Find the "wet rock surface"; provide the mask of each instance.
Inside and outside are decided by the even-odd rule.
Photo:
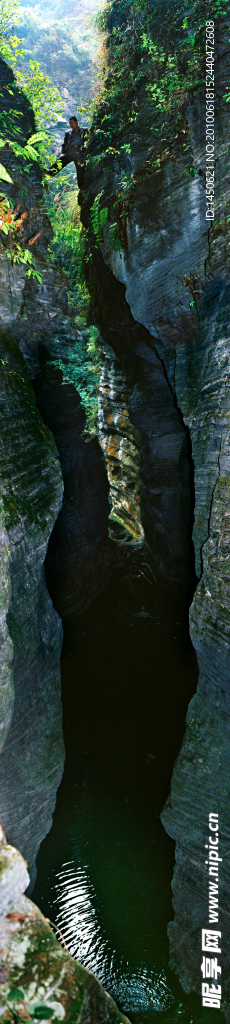
[[[36,377],[34,384],[37,403],[45,422],[49,424],[57,444],[65,489],[62,507],[51,537],[46,563],[46,571],[50,591],[56,607],[63,620],[87,607],[98,592],[107,586],[116,560],[116,553],[108,540],[108,484],[106,472],[97,437],[84,435],[85,423],[85,414],[80,402],[79,396],[71,383],[63,383],[62,375],[52,362],[52,353],[56,352],[57,340],[54,346],[49,338],[49,360],[43,354],[42,365],[42,373]],[[68,358],[69,338],[62,333],[60,344],[63,358],[66,343],[66,358]]]
[[[76,1024],[129,1024],[127,1017],[120,1013],[114,1001],[105,991],[98,980],[71,957],[61,946],[55,937],[47,921],[33,903],[23,895],[29,879],[25,862],[17,850],[7,843],[4,834],[0,828],[0,979],[1,983],[0,1012],[2,1021],[12,1021],[12,1013],[26,1015],[27,1020],[33,1020],[36,1008],[48,1018],[57,1020],[76,1021]]]
[[[9,840],[17,843],[29,862],[30,870],[34,872],[34,860],[40,842],[50,825],[56,790],[63,768],[62,718],[60,694],[60,670],[59,663],[62,640],[62,629],[47,590],[44,572],[44,562],[49,536],[62,501],[62,479],[54,440],[38,414],[24,359],[13,337],[2,331],[0,336],[1,356],[1,485],[4,511],[4,539],[6,558],[8,601],[7,627],[13,648],[14,703],[13,698],[12,678],[9,674],[9,641],[5,632],[4,661],[2,665],[7,732],[0,762],[0,798],[2,822],[8,829]]]
[[[128,409],[133,387],[130,388],[126,373],[122,370],[122,365],[109,346],[103,345],[101,349],[101,374],[99,388],[98,415],[98,432],[99,442],[103,451],[109,484],[110,520],[110,536],[119,542],[138,546],[144,543],[144,532],[141,520],[140,495],[141,486],[140,469],[140,439],[131,422]]]
[[[1,597],[0,624],[0,686],[0,750],[4,745],[5,739],[12,719],[14,700],[14,689],[12,667],[13,648],[7,624],[7,615],[10,599],[10,585],[9,556],[7,534],[5,529],[4,510],[3,500],[1,495],[0,504],[0,575]]]
[[[48,593],[44,566],[50,535],[61,510],[48,561],[49,586],[55,603],[57,575],[63,587],[59,611],[64,616],[87,605],[110,579],[115,557],[113,547],[107,540],[108,486],[100,448],[95,436],[88,444],[83,436],[85,419],[76,388],[63,382],[62,374],[52,367],[52,349],[56,357],[58,345],[68,362],[68,354],[78,342],[78,334],[72,317],[67,315],[67,277],[46,258],[52,230],[42,203],[41,172],[35,161],[30,168],[7,147],[1,150],[1,158],[13,180],[6,189],[23,219],[20,240],[26,247],[33,240],[33,256],[36,269],[41,275],[41,283],[26,276],[26,265],[12,265],[5,253],[3,235],[0,264],[1,289],[0,374],[1,409],[1,448],[0,489],[3,499],[1,515],[1,568],[2,578],[1,633],[1,743],[4,747],[0,764],[0,797],[1,817],[10,842],[16,844],[28,862],[32,886],[35,879],[35,860],[40,843],[50,828],[57,790],[62,775],[64,758],[60,680],[61,624]],[[33,133],[35,127],[32,109],[16,84],[10,68],[0,62],[0,76],[3,90],[6,94],[6,112],[11,102],[8,88],[13,89],[15,108],[21,110],[21,144]],[[41,416],[38,410],[31,382],[37,375]],[[62,509],[63,479],[65,486],[65,502]],[[55,433],[59,453],[49,428]],[[45,367],[49,358],[51,364],[46,374]]]
[[[204,865],[209,813],[219,813],[220,840],[222,861],[219,872],[219,921],[224,938],[222,958],[224,984],[228,983],[230,934],[228,906],[229,880],[228,856],[229,846],[229,682],[230,668],[229,633],[230,627],[229,608],[229,382],[228,348],[230,287],[213,284],[203,306],[200,327],[200,349],[196,360],[182,348],[178,360],[178,378],[186,421],[190,426],[194,453],[196,496],[194,535],[198,571],[201,576],[190,611],[190,632],[197,655],[200,671],[197,694],[190,704],[187,719],[187,730],[174,771],[170,803],[164,810],[162,820],[169,834],[177,838],[177,862],[174,875],[173,888],[176,917],[169,930],[172,963],[177,969],[187,991],[192,987],[198,990],[200,982],[200,961],[191,955],[201,929],[208,922],[208,879]],[[187,358],[194,368],[190,395],[182,382],[181,365],[188,366]],[[185,911],[184,896],[185,892],[189,912]],[[194,806],[195,792],[199,811]],[[229,1012],[226,1008],[226,1019],[229,1020]]]
[[[208,924],[208,885],[204,865],[209,812],[219,812],[223,860],[220,872],[220,897],[219,926],[224,935],[223,990],[228,1000],[230,935],[228,922],[229,880],[227,852],[229,841],[228,705],[229,701],[229,427],[228,339],[229,331],[229,250],[227,213],[229,170],[229,156],[226,130],[227,114],[225,96],[229,75],[229,51],[224,27],[222,33],[216,33],[217,65],[216,201],[215,222],[211,227],[205,216],[205,119],[204,96],[198,91],[186,99],[183,111],[190,135],[193,176],[189,175],[181,139],[175,139],[173,150],[155,173],[143,176],[127,217],[119,252],[111,247],[109,213],[100,254],[95,250],[91,284],[99,324],[106,338],[116,352],[134,366],[134,352],[139,358],[138,393],[145,394],[145,402],[130,407],[131,422],[147,434],[147,455],[143,446],[140,461],[142,483],[142,521],[157,569],[169,574],[175,570],[175,552],[183,560],[182,545],[189,533],[188,498],[183,509],[189,473],[182,455],[185,430],[189,430],[191,450],[188,443],[191,497],[194,489],[195,520],[193,533],[198,583],[190,614],[190,629],[200,668],[198,692],[189,706],[186,735],[174,771],[171,794],[162,816],[165,827],[177,844],[173,889],[175,920],[169,927],[171,964],[177,971],[186,991],[201,991],[200,952],[201,928]],[[114,201],[114,190],[122,181],[122,171],[118,157],[104,175],[92,156],[93,175],[88,167],[85,192],[82,196],[82,219],[89,226],[89,211],[95,196],[103,189],[109,212]],[[131,138],[130,168],[134,172],[146,157],[141,142],[139,156],[133,151]],[[157,547],[156,523],[160,525],[160,543]],[[150,408],[153,412],[154,429],[150,429]],[[229,1011],[224,1001],[225,1015],[229,1021]],[[112,284],[111,273],[117,281]],[[113,322],[109,318],[109,304]]]
[[[138,469],[141,479],[141,522],[157,573],[184,582],[191,568],[190,531],[194,464],[195,508],[194,541],[199,582],[190,614],[191,632],[201,671],[197,694],[189,708],[186,735],[175,767],[170,798],[162,816],[166,829],[177,843],[173,888],[175,920],[169,927],[171,960],[186,990],[200,992],[200,930],[207,922],[207,889],[204,868],[204,845],[209,811],[219,811],[224,855],[229,837],[228,709],[229,695],[229,411],[228,404],[229,243],[228,210],[229,155],[225,132],[226,110],[224,91],[229,80],[229,53],[223,49],[217,142],[217,221],[208,232],[204,200],[204,98],[199,93],[186,99],[185,112],[189,128],[195,176],[189,176],[180,138],[163,164],[141,184],[127,220],[123,250],[114,252],[105,228],[103,246],[95,250],[91,280],[95,312],[104,340],[121,363],[124,379],[129,380],[128,416],[139,445]],[[10,267],[7,259],[1,262],[4,331],[1,337],[2,417],[4,446],[0,486],[3,494],[6,519],[2,521],[2,567],[5,594],[1,616],[4,683],[3,706],[6,738],[2,756],[1,815],[10,841],[17,844],[32,866],[41,837],[47,832],[63,761],[58,667],[61,639],[60,625],[48,594],[43,570],[48,540],[61,503],[62,487],[58,457],[54,442],[36,409],[22,353],[31,377],[41,374],[39,345],[50,346],[55,333],[66,329],[63,323],[68,308],[65,277],[44,261],[51,229],[39,206],[41,191],[39,170],[15,172],[13,156],[6,151],[1,157],[14,176],[13,196],[25,211],[24,241],[39,234],[34,251],[37,269],[42,270],[42,285],[27,280],[23,268]],[[50,578],[55,593],[57,571],[61,571],[63,588],[62,612],[73,613],[68,591],[70,584],[80,609],[109,581],[113,559],[106,537],[108,490],[97,441],[82,442],[83,419],[76,392],[51,370],[49,378],[37,379],[38,401],[45,423],[49,421],[58,443],[66,485],[66,506],[56,527],[59,552],[56,564],[51,543]],[[108,176],[87,171],[82,211],[86,225],[94,196],[105,190],[109,200],[123,172],[118,158]],[[225,990],[229,981],[229,881],[226,855],[220,875],[220,923],[226,940],[223,961]],[[134,171],[148,155],[148,142],[129,157]],[[90,1020],[88,1007],[89,991],[84,1003],[75,1008],[82,1021]],[[60,410],[70,453],[62,445],[58,420]],[[11,641],[14,646],[15,709],[14,714],[11,668]],[[25,119],[33,132],[32,112],[25,101]],[[17,974],[19,984],[29,984],[30,963],[27,975]],[[76,430],[69,423],[68,404],[75,414]],[[92,1010],[94,1023],[104,1019],[99,1008]],[[76,560],[71,567],[72,544],[78,543]],[[13,73],[0,70],[9,85]],[[21,902],[14,911],[23,917]],[[97,497],[92,509],[92,485]],[[34,920],[40,920],[39,912],[33,909]],[[11,600],[6,627],[11,578]]]
[[[53,234],[41,203],[40,170],[35,164],[30,174],[7,149],[0,154],[13,179],[8,193],[24,213],[22,242],[27,245],[36,234],[33,253],[36,268],[42,276],[41,284],[26,277],[26,268],[11,265],[2,250],[0,266],[2,293],[0,345],[1,440],[0,490],[2,496],[0,541],[2,592],[1,617],[1,701],[3,746],[0,764],[0,813],[9,843],[1,834],[0,869],[0,946],[1,1014],[7,1021],[12,1019],[11,1004],[6,1001],[13,988],[21,988],[22,1012],[29,1016],[33,998],[38,1002],[51,1000],[50,1010],[57,1018],[76,1019],[83,1024],[127,1021],[96,979],[64,952],[36,907],[22,894],[28,885],[33,888],[36,875],[36,855],[41,842],[51,825],[57,789],[62,776],[64,757],[60,684],[61,622],[48,592],[44,566],[49,539],[62,504],[64,478],[65,501],[50,557],[50,589],[55,592],[56,573],[62,584],[61,613],[68,616],[73,608],[81,610],[109,580],[114,559],[114,548],[107,540],[108,483],[97,438],[86,441],[83,437],[85,418],[76,389],[63,381],[62,375],[52,364],[52,343],[56,353],[58,340],[63,351],[78,341],[78,334],[67,312],[67,281],[61,271],[46,262],[47,246]],[[23,113],[29,136],[34,130],[33,115],[25,99]],[[7,85],[12,82],[16,99],[18,94],[11,71],[4,72]],[[31,381],[36,376],[39,413]],[[50,429],[48,423],[55,434],[60,456]]]
[[[94,253],[94,269],[92,285],[95,316],[103,337],[118,358],[114,365],[117,375],[117,393],[119,393],[119,375],[121,371],[127,390],[127,406],[138,449],[138,474],[141,480],[140,495],[140,511],[142,527],[157,572],[169,580],[188,581],[189,571],[193,572],[193,556],[190,545],[191,519],[191,485],[192,469],[188,454],[188,438],[171,386],[167,380],[165,370],[156,348],[155,341],[145,327],[135,322],[125,299],[125,290],[104,263],[101,254],[97,248]],[[85,208],[83,204],[83,218]]]
[[[44,565],[49,539],[62,504],[63,484],[58,453],[53,436],[38,412],[31,380],[40,369],[39,346],[58,324],[63,329],[63,314],[67,307],[67,281],[62,272],[46,262],[47,246],[52,236],[52,230],[42,205],[41,172],[36,163],[29,167],[15,156],[11,148],[1,149],[1,159],[11,175],[13,184],[6,187],[19,215],[23,214],[21,242],[27,246],[37,236],[32,248],[35,266],[42,276],[41,284],[26,276],[26,265],[12,265],[4,251],[4,235],[0,264],[1,287],[0,376],[1,406],[1,446],[0,489],[2,497],[1,514],[1,743],[3,747],[0,765],[0,795],[1,817],[10,842],[18,846],[28,862],[32,884],[34,883],[36,854],[42,839],[50,828],[58,784],[62,776],[64,756],[60,686],[60,655],[62,643],[62,627],[47,590]],[[15,107],[21,111],[21,135],[19,140],[22,144],[34,131],[34,117],[30,105],[17,86],[11,71],[1,61],[0,74],[7,110],[12,101],[8,89],[13,88]],[[95,529],[100,539],[105,530],[107,487],[99,448],[95,458],[88,459],[88,478],[94,467],[94,483],[100,468],[104,486],[104,523]],[[81,461],[84,445],[81,436],[84,423],[78,397],[72,388],[78,419],[78,436],[81,446]],[[82,561],[90,554],[90,544],[84,553],[84,538],[78,537]],[[79,474],[84,480],[85,466],[80,465]],[[92,548],[96,537],[91,524]],[[84,492],[82,501],[87,503],[89,495]],[[67,544],[71,559],[71,546],[67,535]],[[71,331],[71,321],[67,319],[67,325]]]

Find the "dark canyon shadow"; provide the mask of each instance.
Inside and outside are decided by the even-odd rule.
[[[197,662],[188,634],[188,609],[191,585],[186,568],[182,582],[157,582],[148,547],[120,546],[107,538],[108,486],[97,438],[86,443],[82,435],[84,416],[72,384],[62,384],[61,373],[48,365],[45,354],[41,376],[36,381],[36,397],[42,415],[55,434],[65,485],[64,502],[50,541],[46,565],[47,582],[54,604],[63,617],[62,683],[66,760],[52,827],[38,854],[38,879],[32,896],[45,914],[58,925],[71,953],[97,975],[132,1022],[150,1024],[155,1020],[174,1021],[180,1012],[182,1021],[200,1021],[200,1000],[185,996],[168,966],[167,922],[172,918],[171,883],[174,860],[174,845],[161,826],[160,813],[168,797],[173,766],[183,737],[187,707],[197,683]]]
[[[170,883],[173,869],[174,845],[166,835],[160,821],[160,812],[168,795],[173,764],[181,742],[187,705],[196,684],[196,660],[188,637],[186,604],[183,593],[175,589],[160,591],[145,563],[146,556],[130,554],[125,559],[123,570],[117,568],[108,589],[99,596],[88,611],[66,623],[62,660],[64,727],[66,754],[65,772],[59,791],[52,831],[42,845],[38,860],[38,879],[33,896],[45,914],[58,924],[72,954],[96,974],[133,1021],[153,1021],[160,1011],[164,1017],[179,998],[179,987],[168,970],[167,922],[172,916]]]

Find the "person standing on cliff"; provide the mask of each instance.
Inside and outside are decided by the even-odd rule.
[[[80,163],[81,147],[82,144],[81,133],[77,119],[74,115],[69,118],[70,129],[65,132],[64,140],[62,145],[60,157],[47,169],[46,174],[51,177],[56,175],[64,167],[71,162],[74,162],[76,168],[79,188],[83,182],[84,170],[84,165]]]

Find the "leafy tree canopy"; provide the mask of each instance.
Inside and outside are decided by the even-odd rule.
[[[13,70],[17,82],[26,94],[34,110],[36,128],[44,127],[44,122],[48,119],[55,122],[63,111],[63,101],[57,88],[53,86],[49,77],[40,69],[38,61],[29,61],[29,67],[23,67],[23,60],[25,53],[22,45],[24,40],[15,35],[15,26],[20,22],[20,7],[19,0],[0,0],[0,57],[8,63]]]

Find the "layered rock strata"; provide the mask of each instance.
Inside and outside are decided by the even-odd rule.
[[[142,167],[142,174],[122,232],[120,252],[111,245],[110,214],[124,171],[120,153],[103,174],[103,164],[94,160],[94,136],[91,143],[93,174],[88,170],[86,194],[82,196],[82,216],[86,225],[90,223],[90,211],[95,195],[103,193],[109,211],[101,252],[94,250],[91,283],[99,323],[112,347],[133,367],[137,356],[139,361],[138,392],[145,372],[145,402],[130,410],[132,423],[147,432],[148,442],[148,469],[146,474],[146,453],[141,454],[142,498],[142,520],[157,570],[172,576],[173,548],[182,552],[181,541],[188,529],[188,506],[185,532],[178,509],[186,494],[179,481],[186,478],[185,461],[181,478],[182,440],[187,430],[190,439],[191,493],[193,497],[193,465],[195,498],[194,544],[197,575],[200,579],[190,613],[190,629],[200,668],[198,691],[189,707],[186,734],[173,776],[171,795],[163,814],[164,825],[177,844],[173,886],[175,919],[169,928],[171,961],[187,991],[201,992],[201,928],[208,924],[208,880],[205,859],[209,812],[219,813],[221,837],[221,857],[218,925],[223,934],[222,979],[224,996],[228,992],[230,951],[228,846],[229,842],[229,572],[229,304],[229,240],[228,207],[229,159],[226,100],[229,77],[229,46],[224,25],[221,34],[216,32],[217,75],[216,190],[216,220],[212,227],[206,218],[205,191],[205,98],[199,90],[185,98],[183,109],[187,133],[187,153],[182,133],[177,134],[172,149],[153,174],[147,168],[148,147],[146,138],[140,138],[138,156],[130,134],[129,172]],[[162,470],[152,484],[149,468],[161,464]],[[165,546],[157,547],[156,526],[159,522]],[[177,431],[166,428],[173,410]],[[149,407],[153,410],[154,429],[149,429]],[[177,477],[174,490],[170,487],[173,467]],[[230,1020],[227,1005],[224,1001],[226,1019]]]
[[[26,276],[26,264],[18,264],[5,256],[6,236],[2,236],[0,267],[1,289],[1,329],[0,333],[1,447],[0,486],[3,504],[2,535],[3,550],[2,568],[5,578],[2,607],[2,700],[4,745],[0,762],[0,793],[1,817],[10,841],[18,845],[28,862],[33,885],[37,852],[42,839],[50,827],[56,796],[56,791],[62,775],[64,758],[60,685],[60,656],[62,641],[62,628],[49,596],[45,579],[44,564],[49,538],[62,502],[63,486],[57,450],[51,433],[45,426],[36,408],[34,394],[22,352],[28,357],[29,371],[38,364],[37,347],[39,332],[37,325],[40,311],[38,307],[36,282]],[[43,306],[46,295],[47,280],[51,278],[54,292],[54,275],[45,269],[45,255],[52,233],[47,217],[41,207],[41,175],[37,163],[29,167],[9,146],[1,149],[2,163],[7,167],[13,182],[5,187],[16,210],[20,226],[19,239],[27,246],[36,238],[33,248],[35,267],[45,272],[41,287]],[[16,85],[12,71],[0,61],[0,79],[5,112],[9,114],[9,131],[13,91],[15,112],[20,111],[20,129],[17,139],[22,146],[35,129],[33,112],[28,102]],[[59,273],[56,282],[56,295],[61,277]],[[29,304],[30,294],[34,300]],[[7,627],[4,622],[7,613]]]
[[[62,508],[51,537],[46,564],[46,569],[50,592],[63,621],[86,609],[99,591],[104,589],[110,580],[113,567],[116,560],[116,554],[108,540],[108,479],[97,437],[84,434],[85,424],[85,414],[72,381],[71,366],[74,370],[74,350],[81,342],[80,332],[73,333],[66,320],[65,325],[46,339],[47,348],[41,351],[41,373],[37,375],[34,382],[37,404],[44,420],[52,430],[58,450],[64,483],[64,494]],[[59,354],[68,374],[69,381],[63,382],[61,371],[57,367]]]
[[[3,564],[5,572],[4,604],[10,591],[7,626],[12,645],[14,694],[9,669],[9,641],[5,630],[2,666],[4,697],[3,702],[5,741],[0,760],[0,800],[2,821],[8,828],[9,838],[17,842],[28,861],[32,872],[39,843],[50,826],[57,786],[62,775],[63,761],[62,719],[60,692],[60,669],[59,664],[62,641],[62,628],[47,591],[44,570],[44,563],[49,537],[62,501],[62,480],[54,440],[38,414],[24,359],[13,336],[1,331],[0,339],[1,359],[1,450],[0,477],[4,513]]]
[[[162,578],[185,585],[193,559],[189,539],[191,528],[191,502],[190,491],[192,471],[189,458],[187,433],[171,387],[167,380],[165,370],[149,332],[144,326],[135,321],[125,299],[125,289],[117,280],[109,267],[104,264],[102,253],[97,248],[94,252],[93,272],[90,282],[93,291],[95,316],[105,342],[115,354],[113,358],[113,371],[117,396],[119,395],[121,367],[129,421],[135,437],[137,474],[136,479],[141,527],[155,567]],[[82,214],[87,222],[90,191],[84,200]],[[130,517],[130,530],[132,533],[132,521]],[[128,425],[127,439],[131,429]],[[94,179],[93,188],[97,185]]]
[[[164,810],[162,820],[168,832],[177,839],[177,862],[174,874],[173,888],[176,917],[169,930],[172,963],[178,969],[185,988],[200,988],[200,972],[199,955],[193,955],[202,928],[208,925],[209,878],[207,869],[205,845],[208,841],[208,815],[213,812],[219,814],[220,842],[220,857],[217,917],[223,936],[222,966],[224,991],[228,988],[229,968],[230,930],[228,905],[230,880],[228,863],[230,830],[229,803],[229,678],[230,674],[229,559],[229,373],[228,349],[230,289],[228,285],[213,284],[203,306],[200,324],[200,349],[190,394],[182,382],[190,361],[194,364],[195,354],[193,345],[188,354],[182,347],[177,361],[178,386],[184,406],[184,414],[190,426],[196,470],[196,515],[194,529],[198,569],[201,558],[201,576],[190,612],[190,630],[200,669],[198,690],[189,707],[187,719],[187,731],[172,779],[171,800]],[[195,792],[199,810],[195,811],[194,800]],[[229,1010],[225,1017],[229,1021]]]
[[[1,446],[0,491],[3,503],[1,514],[1,569],[2,591],[1,616],[1,742],[5,742],[0,761],[0,804],[2,821],[11,842],[18,846],[28,862],[32,885],[35,877],[35,861],[40,842],[50,827],[57,789],[62,774],[64,758],[60,685],[61,624],[48,593],[44,567],[49,539],[62,504],[63,484],[58,453],[53,436],[38,411],[31,382],[42,370],[41,344],[47,358],[52,347],[70,353],[79,340],[73,320],[65,315],[68,307],[66,276],[46,259],[52,230],[42,204],[41,173],[35,161],[31,166],[15,155],[12,146],[1,149],[1,159],[11,176],[13,182],[5,187],[17,213],[20,243],[31,250],[36,270],[41,276],[41,281],[28,277],[26,264],[10,261],[5,252],[6,236],[1,234],[0,275],[1,287],[0,334]],[[57,571],[60,577],[62,565],[65,578],[63,598],[69,598],[73,582],[72,604],[90,600],[110,576],[110,554],[106,560],[103,547],[107,540],[107,480],[97,439],[87,446],[83,440],[84,416],[76,389],[64,386],[59,372],[51,419],[62,451],[66,489],[65,505],[70,513],[69,527],[63,539],[66,519],[58,525],[61,549]],[[26,98],[16,84],[11,70],[0,61],[0,77],[5,109],[10,115],[13,90],[15,109],[21,112],[19,141],[22,146],[35,129],[33,112]],[[90,574],[90,564],[96,548],[94,573]],[[65,419],[65,438],[60,441],[60,424],[63,428]],[[99,576],[105,560],[106,566],[102,583]],[[74,561],[71,553],[78,548]]]
[[[128,543],[134,546],[143,544],[144,532],[141,521],[140,502],[141,481],[140,477],[138,432],[132,426],[128,410],[129,401],[131,396],[126,374],[122,370],[122,366],[109,346],[103,345],[101,349],[101,374],[99,388],[98,415],[98,437],[104,456],[109,484],[110,520],[110,535],[120,544]]]
[[[13,713],[14,695],[14,689],[12,669],[13,646],[9,633],[7,622],[7,615],[10,599],[10,584],[9,561],[9,554],[7,536],[5,528],[4,508],[3,501],[1,494],[0,503],[0,575],[1,599],[0,626],[1,643],[0,648],[0,750],[3,748],[6,736],[9,729]]]

